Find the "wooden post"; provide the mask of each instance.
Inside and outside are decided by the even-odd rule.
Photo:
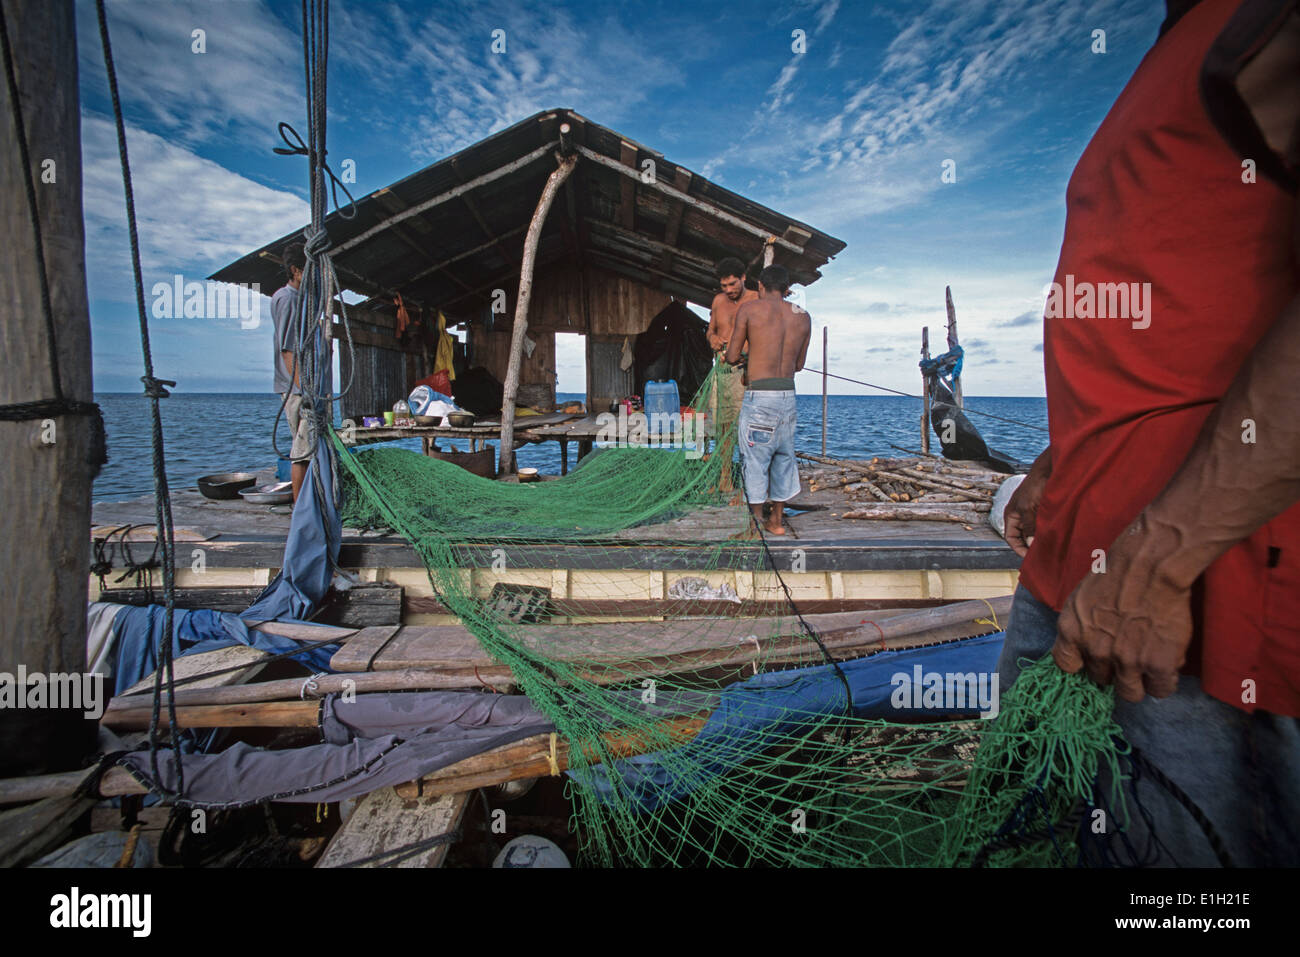
[[[945,287],[946,306],[948,319],[947,334],[947,344],[950,351],[958,346],[957,322],[955,310],[950,287]],[[960,374],[953,376],[953,391],[955,406],[958,410],[963,409],[963,401],[961,379]]]
[[[527,314],[531,293],[538,242],[549,210],[560,187],[570,174],[576,163],[576,156],[558,157],[558,166],[550,175],[539,200],[526,235],[520,273],[520,281],[512,332],[510,353],[503,393],[499,459],[499,474],[508,474],[514,471],[514,433],[515,405],[518,388],[524,336],[527,328]]]
[[[822,421],[821,444],[821,454],[826,456],[827,442],[828,379],[827,363],[828,359],[828,327],[823,326],[822,390]]]
[[[921,418],[921,446],[923,454],[929,454],[930,448],[930,398],[928,386],[929,376],[922,372],[922,386],[923,410]],[[922,360],[930,359],[928,340],[928,327],[923,327],[921,352]]]
[[[765,243],[762,256],[763,260],[763,268],[767,268],[773,264],[774,256],[774,250],[775,236],[769,236]]]
[[[21,163],[7,79],[0,80],[0,217],[10,252],[0,257],[0,354],[4,355],[5,375],[0,377],[0,406],[55,398],[38,268],[38,255],[26,190],[28,176],[34,185],[53,318],[59,377],[65,399],[92,402],[90,332],[85,277],[77,49],[73,0],[34,4],[2,0],[27,145],[29,169]],[[17,667],[41,674],[84,672],[90,537],[92,415],[63,415],[19,421],[0,421],[0,502],[4,502],[4,533],[0,537],[0,572],[5,598],[0,608],[0,671],[15,676]],[[94,745],[94,723],[83,719],[81,709],[0,709],[0,767],[10,774],[73,767]]]

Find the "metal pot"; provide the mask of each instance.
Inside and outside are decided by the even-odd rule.
[[[197,485],[201,493],[207,498],[217,500],[232,500],[238,498],[242,490],[249,488],[256,484],[258,477],[257,473],[241,472],[218,473],[200,477],[197,481]]]
[[[285,482],[244,489],[239,493],[245,502],[258,505],[279,505],[292,503],[293,497],[291,483]]]

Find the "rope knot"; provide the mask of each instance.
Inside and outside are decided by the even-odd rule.
[[[306,257],[316,258],[323,254],[331,248],[332,242],[327,230],[323,226],[319,231],[313,232],[304,229],[304,253]]]

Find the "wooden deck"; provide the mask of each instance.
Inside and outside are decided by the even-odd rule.
[[[801,494],[786,517],[790,535],[761,543],[731,540],[742,523],[737,508],[703,507],[669,520],[583,541],[514,543],[466,541],[458,546],[459,562],[475,592],[487,597],[498,584],[528,585],[548,592],[555,614],[570,621],[662,615],[675,586],[685,577],[703,578],[713,588],[729,585],[750,609],[780,606],[787,588],[807,613],[888,606],[913,607],[1011,594],[1018,579],[1019,558],[981,517],[970,522],[856,520],[839,517],[853,505],[839,488]],[[289,506],[252,506],[240,501],[211,501],[191,487],[171,493],[177,538],[177,587],[185,591],[185,607],[243,608],[280,568],[291,515]],[[436,596],[421,558],[405,540],[391,532],[344,528],[339,564],[367,586],[345,598],[350,607],[325,609],[323,620],[346,625],[436,625],[454,622]],[[110,530],[133,524],[129,558],[139,563],[152,549],[154,508],[151,495],[126,501],[93,504],[93,539],[111,538],[109,546],[90,547],[113,565],[103,584],[118,591],[104,599],[134,603],[143,596],[125,591],[136,582],[118,580],[127,567],[127,553]],[[709,602],[712,614],[731,615],[735,603]],[[92,576],[91,598],[101,595],[99,579]]]

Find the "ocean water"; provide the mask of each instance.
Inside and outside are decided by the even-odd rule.
[[[276,465],[271,436],[281,401],[273,394],[176,393],[161,402],[168,481],[172,488],[193,486],[199,476],[217,472],[255,470]],[[834,396],[829,396],[827,422],[827,455],[850,459],[899,453],[890,444],[919,450],[921,400],[897,396]],[[122,393],[100,393],[95,396],[103,411],[110,459],[93,486],[95,501],[115,500],[153,492],[148,402],[143,395]],[[1028,463],[1047,446],[1047,433],[972,413],[974,409],[1046,429],[1046,401],[1041,397],[966,397],[967,413],[991,447]],[[820,395],[800,395],[796,446],[799,451],[820,453],[822,424]],[[537,467],[543,473],[558,474],[561,466],[557,442],[522,447],[516,454],[520,467]],[[279,423],[279,448],[286,453],[291,443],[282,417]],[[418,438],[392,444],[420,451]],[[440,447],[468,448],[468,443],[440,441]],[[559,393],[560,400],[581,399],[581,394]],[[576,447],[570,444],[570,466],[576,464]]]

